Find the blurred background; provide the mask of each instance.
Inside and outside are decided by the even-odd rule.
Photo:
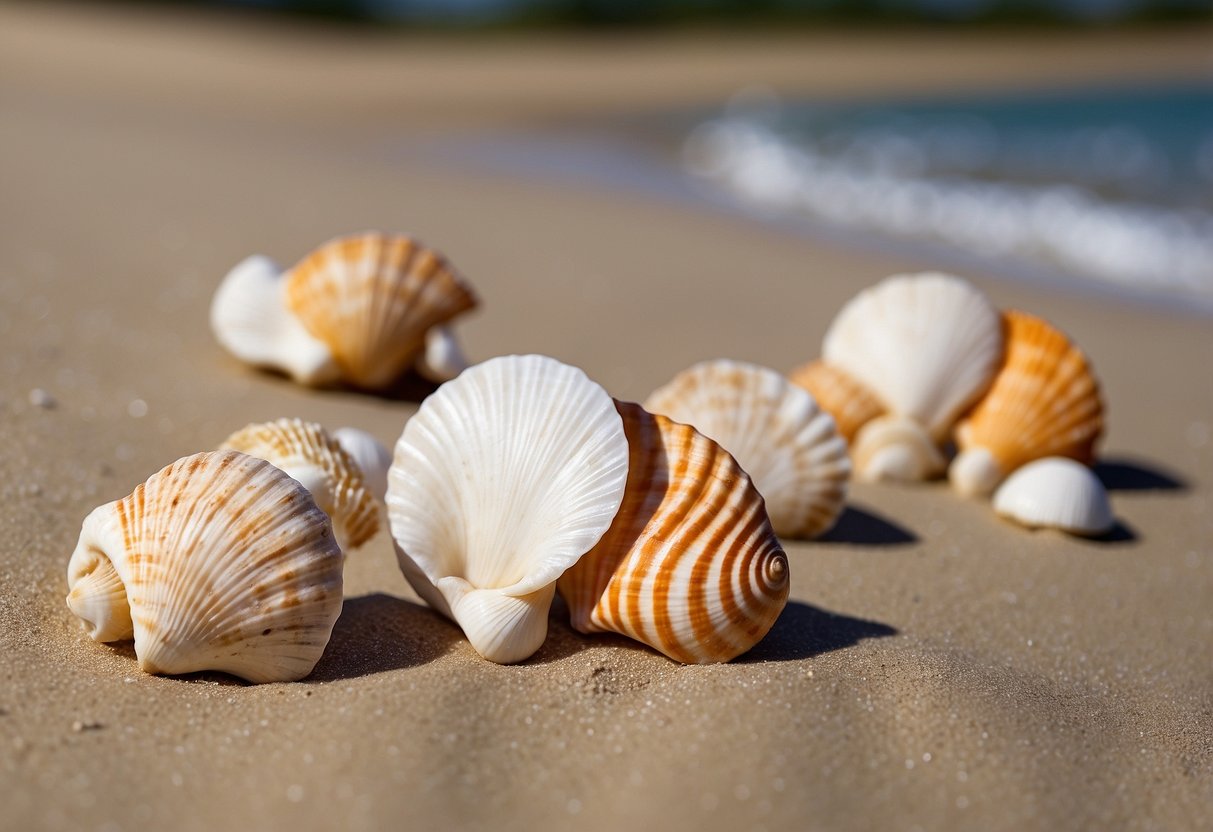
[[[26,25],[7,27],[10,80],[36,69],[85,101],[158,93],[170,109],[197,100],[196,114],[219,109],[255,112],[266,122],[384,128],[374,154],[421,154],[433,162],[582,187],[634,191],[755,220],[845,246],[899,253],[944,266],[1213,310],[1213,12],[1206,0],[377,0],[148,0],[122,3],[8,5]]]

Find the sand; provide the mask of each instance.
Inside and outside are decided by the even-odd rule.
[[[365,428],[391,443],[417,405],[345,392],[315,393],[240,366],[211,340],[205,312],[216,281],[238,259],[257,250],[289,262],[329,235],[362,227],[407,228],[445,249],[480,289],[485,307],[462,328],[472,356],[539,351],[581,366],[620,398],[640,398],[692,361],[722,354],[785,369],[816,355],[828,319],[851,293],[886,274],[935,264],[835,248],[684,204],[470,169],[437,153],[403,152],[411,137],[490,127],[525,132],[583,117],[718,100],[745,82],[837,94],[1096,77],[1112,68],[1144,78],[1207,70],[1208,30],[1125,35],[974,38],[941,55],[939,36],[830,38],[748,35],[726,50],[718,36],[457,43],[241,27],[237,20],[32,5],[0,7],[0,363],[0,495],[0,829],[261,828],[619,829],[1197,829],[1213,825],[1213,400],[1213,327],[1208,320],[970,275],[999,303],[1046,313],[1087,349],[1102,377],[1111,420],[1101,469],[1122,527],[1108,542],[1021,531],[938,484],[915,488],[855,486],[849,514],[825,542],[789,544],[794,598],[765,642],[731,665],[685,668],[619,638],[578,636],[554,613],[548,643],[531,662],[504,668],[479,659],[455,627],[422,606],[400,575],[385,536],[348,558],[346,607],[318,670],[303,683],[248,686],[214,674],[179,680],[140,675],[131,650],[90,643],[64,607],[65,567],[84,516],[179,456],[212,447],[243,423],[285,415]]]

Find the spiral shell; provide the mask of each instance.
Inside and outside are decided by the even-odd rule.
[[[403,429],[389,474],[387,506],[401,571],[425,601],[460,625],[472,645],[484,658],[501,663],[523,661],[543,643],[556,579],[599,540],[611,523],[623,499],[628,469],[628,446],[621,420],[608,393],[579,370],[549,358],[535,355],[498,357],[470,368],[429,396]]]
[[[477,301],[468,284],[457,274],[442,256],[406,236],[366,233],[331,240],[301,261],[286,276],[285,294],[287,306],[311,335],[328,346],[346,382],[373,390],[390,384],[424,356],[428,331],[475,307]]]
[[[934,273],[893,276],[864,291],[847,303],[832,323],[823,341],[823,359],[865,385],[882,401],[890,415],[917,423],[935,444],[946,442],[955,419],[988,388],[1003,354],[1001,318],[984,294],[959,277]],[[856,471],[864,479],[881,479],[883,471],[935,471],[938,467],[934,459],[919,459],[906,466],[905,457],[923,450],[918,441],[900,448],[863,449],[865,433],[862,429],[854,442],[854,456],[878,460],[882,465],[871,469],[857,463]],[[886,464],[891,453],[898,466]]]
[[[837,433],[832,417],[818,407],[812,396],[772,370],[752,364],[727,360],[704,361],[686,370],[649,396],[644,405],[646,409],[692,426],[730,452],[751,478],[766,502],[767,512],[777,535],[813,538],[831,528],[843,509],[851,468],[846,443]]]
[[[818,358],[792,371],[788,380],[810,393],[821,408],[833,416],[839,433],[849,444],[861,427],[884,412],[884,406],[876,396],[861,383],[846,373]]]
[[[366,484],[360,466],[322,426],[297,419],[285,418],[271,422],[251,424],[229,436],[220,447],[225,450],[234,450],[266,460],[302,483],[312,495],[318,506],[330,516],[339,541],[346,547],[357,548],[369,541],[379,530],[381,518],[377,502]]]
[[[323,652],[342,606],[342,554],[334,539],[329,520],[300,483],[267,462],[232,450],[183,457],[151,477],[126,498],[96,508],[86,519],[68,567],[68,604],[95,640],[107,641],[133,637],[140,668],[149,673],[177,674],[208,670],[228,672],[254,682],[289,681],[308,676]]]
[[[762,498],[731,454],[691,427],[648,413],[638,405],[618,402],[629,445],[630,457],[626,496],[612,525],[597,545],[562,576],[557,584],[570,609],[572,626],[580,632],[615,632],[635,639],[682,663],[725,662],[747,651],[767,634],[787,602],[790,582],[787,559],[767,518]]]
[[[953,486],[964,495],[989,494],[1008,473],[1033,460],[1049,456],[1069,457],[1087,465],[1094,461],[1094,446],[1103,431],[1103,410],[1098,383],[1083,352],[1062,333],[1042,319],[1015,310],[1003,313],[1007,347],[1003,363],[988,392],[957,427],[956,438],[961,451],[948,471]]]

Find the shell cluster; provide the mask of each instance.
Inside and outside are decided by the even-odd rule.
[[[826,332],[821,358],[793,371],[790,380],[810,391],[853,440],[851,453],[857,476],[867,480],[917,481],[946,474],[957,492],[966,496],[993,496],[997,513],[1031,527],[1054,527],[1085,536],[1105,533],[1115,525],[1104,489],[1089,467],[1104,426],[1099,386],[1085,354],[1062,333],[1038,317],[1012,310],[999,312],[980,291],[958,277],[931,273],[893,276],[864,291],[845,305]],[[950,443],[959,450],[949,464]]]
[[[441,256],[407,236],[365,233],[331,240],[285,273],[265,257],[249,257],[227,275],[213,300],[210,319],[219,342],[244,361],[286,372],[302,384],[386,388],[411,369],[442,383],[407,423],[392,453],[366,432],[290,419],[251,424],[231,434],[217,450],[182,458],[87,516],[68,566],[68,606],[97,642],[132,640],[141,669],[166,675],[217,669],[256,682],[297,680],[313,672],[342,608],[344,552],[368,543],[386,516],[402,574],[429,605],[459,625],[478,654],[499,664],[526,660],[545,642],[552,600],[560,593],[576,631],[620,633],[683,663],[728,662],[766,636],[787,603],[790,566],[778,536],[812,538],[829,530],[843,510],[852,469],[863,479],[910,481],[946,475],[960,494],[992,496],[995,511],[1024,525],[1100,535],[1115,523],[1104,489],[1090,469],[1104,424],[1098,384],[1084,353],[1040,317],[996,309],[982,293],[960,278],[936,273],[892,276],[847,302],[825,334],[821,357],[784,377],[771,369],[733,360],[704,361],[680,373],[641,404],[617,401],[580,370],[543,355],[502,356],[468,368],[448,325],[477,304],[472,290]]]
[[[374,535],[381,523],[381,507],[368,489],[367,479],[386,476],[386,467],[366,469],[323,427],[295,419],[282,419],[237,430],[220,449],[183,458],[150,477],[127,497],[96,508],[84,521],[78,544],[69,561],[67,604],[96,642],[133,641],[140,668],[150,673],[176,674],[218,669],[254,682],[297,680],[309,674],[322,654],[342,606],[343,547],[356,548]],[[356,452],[376,461],[388,453],[367,433],[347,427],[338,433]]]
[[[248,363],[284,372],[300,383],[314,387],[342,383],[371,390],[387,388],[411,368],[439,383],[455,376],[467,365],[448,324],[478,304],[472,288],[441,255],[408,236],[368,232],[339,238],[327,242],[285,273],[267,257],[251,256],[229,271],[211,303],[211,325],[217,339],[231,354]]]
[[[423,600],[459,624],[475,649],[487,659],[507,664],[532,656],[546,637],[548,612],[557,588],[568,602],[574,627],[586,632],[611,630],[634,638],[681,662],[726,661],[749,649],[768,632],[787,600],[789,569],[758,492],[729,452],[693,429],[650,414],[637,405],[617,402],[582,372],[550,358],[531,355],[498,357],[469,369],[428,398],[403,430],[389,474],[387,506],[401,569]]]
[[[776,371],[751,364],[728,360],[704,361],[686,370],[647,397],[644,408],[692,426],[731,452],[765,498],[767,511],[776,532],[781,536],[813,538],[831,529],[843,509],[851,470],[846,441],[839,435],[833,418],[819,407],[812,395],[792,384]]]

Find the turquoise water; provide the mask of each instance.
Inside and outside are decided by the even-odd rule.
[[[684,153],[688,168],[764,212],[892,238],[927,241],[982,256],[1033,264],[1043,268],[1162,293],[1213,296],[1213,82],[1125,89],[1110,88],[859,103],[784,102],[760,90],[739,94],[722,113],[699,126],[687,140]]]

